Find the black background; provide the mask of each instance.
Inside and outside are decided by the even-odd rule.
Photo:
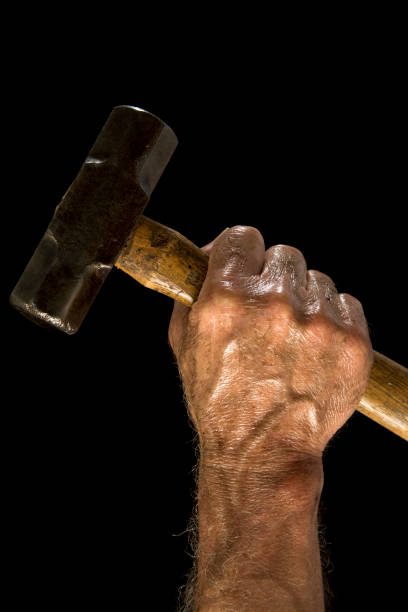
[[[187,422],[177,370],[166,338],[173,300],[145,289],[116,269],[110,274],[77,336],[67,337],[38,328],[8,307],[7,299],[49,222],[54,209],[78,171],[113,105],[136,105],[157,114],[175,130],[180,143],[152,197],[146,214],[186,235],[199,246],[208,243],[226,227],[238,224],[254,225],[263,233],[267,247],[278,242],[295,246],[303,251],[309,267],[330,274],[339,289],[362,300],[375,349],[405,365],[406,227],[400,216],[406,201],[401,128],[402,119],[398,35],[385,45],[380,29],[367,43],[351,18],[347,29],[334,33],[332,26],[312,32],[291,18],[262,25],[263,18],[213,14],[178,15],[175,23],[160,9],[148,16],[96,12],[86,17],[74,8],[53,15],[25,14],[23,25],[16,14],[9,24],[14,36],[4,71],[3,149],[7,163],[3,178],[5,219],[3,347],[3,529],[7,581],[15,610],[25,601],[53,610],[86,606],[90,608],[174,610],[178,590],[190,565],[185,530],[192,509],[194,452],[193,433]],[[326,452],[322,519],[330,552],[334,611],[367,610],[387,602],[387,610],[399,610],[403,601],[406,537],[406,443],[357,412],[337,435]]]

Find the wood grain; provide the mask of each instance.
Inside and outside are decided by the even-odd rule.
[[[162,293],[190,307],[197,298],[207,272],[208,262],[208,255],[179,233],[142,215],[137,226],[121,253],[115,265],[145,286]],[[367,388],[358,408],[361,413],[408,441],[408,369],[375,351],[374,362]]]
[[[366,416],[408,441],[408,369],[374,350],[374,361],[367,388],[360,403],[358,410]]]
[[[149,288],[164,294],[190,307],[197,298],[205,278],[208,266],[208,255],[178,232],[141,215],[137,226],[133,234],[127,242],[115,265],[140,283]]]

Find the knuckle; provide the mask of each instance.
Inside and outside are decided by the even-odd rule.
[[[334,320],[330,317],[321,312],[315,314],[307,320],[306,325],[305,333],[307,340],[313,347],[320,346],[326,346],[331,344],[333,336],[338,329],[339,329]]]
[[[294,309],[289,300],[283,298],[283,296],[278,298],[274,297],[270,302],[268,312],[270,319],[270,326],[271,332],[274,338],[277,339],[287,334],[292,327],[297,323]]]
[[[241,301],[246,299],[248,293],[245,284],[237,274],[227,266],[216,271],[207,278],[207,292],[209,296],[213,295],[217,297],[221,300],[228,300],[232,303]]]
[[[335,284],[333,280],[327,275],[317,270],[308,270],[308,274],[309,280],[311,280],[320,285],[328,285],[335,288]]]
[[[358,299],[351,295],[346,293],[341,293],[340,295],[339,293],[339,298],[342,304],[347,307],[351,307],[357,310],[363,311],[363,307],[361,303]]]
[[[267,253],[274,258],[282,259],[289,262],[294,261],[303,260],[304,258],[303,254],[300,250],[295,247],[289,245],[280,244],[274,245],[268,249]]]
[[[227,230],[225,233],[228,237],[236,238],[240,238],[245,237],[252,235],[261,236],[261,232],[256,228],[252,226],[240,225],[235,225]]]
[[[371,366],[373,358],[373,349],[370,340],[366,337],[355,331],[349,331],[346,335],[343,345],[349,364],[355,369],[360,370]]]
[[[237,317],[241,315],[242,310],[242,306],[235,298],[234,292],[228,295],[220,295],[215,293],[207,298],[194,303],[191,309],[191,317],[194,324],[199,332],[204,334],[218,330],[232,329]]]
[[[257,266],[257,260],[263,257],[264,249],[264,244],[263,237],[257,229],[249,226],[234,226],[222,234],[215,244],[215,248],[211,250],[209,262],[209,268],[207,276],[213,283],[225,277],[228,281],[240,280],[247,275],[247,272]]]
[[[337,355],[345,365],[346,369],[351,373],[365,371],[371,366],[373,355],[371,343],[368,337],[355,328],[349,328],[345,327],[329,316],[323,313],[319,313],[308,320],[305,326],[304,336],[309,349],[314,352],[335,355]]]
[[[350,327],[359,329],[365,336],[369,335],[368,326],[362,305],[360,301],[352,296],[347,294],[339,294],[339,307],[341,315],[345,324]]]

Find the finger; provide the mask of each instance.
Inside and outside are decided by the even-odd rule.
[[[293,247],[285,245],[276,245],[271,247],[266,251],[264,264],[261,276],[261,280],[268,289],[280,293],[285,292],[296,293],[306,288],[306,275],[307,269],[306,262],[302,253],[297,249]]]
[[[309,270],[307,273],[307,279],[306,294],[307,296],[305,309],[307,314],[311,314],[322,310],[338,319],[340,316],[340,308],[339,295],[332,279],[325,274],[315,270]]]
[[[343,293],[339,295],[339,307],[343,319],[347,324],[356,326],[367,335],[369,335],[368,325],[361,302],[354,297],[348,294]]]
[[[200,248],[208,254],[210,253],[214,245],[216,240],[225,232],[231,228],[227,227],[214,239],[209,243]]]
[[[249,226],[238,225],[224,231],[216,240],[210,252],[209,267],[207,277],[211,279],[224,277],[237,278],[259,274],[263,264],[265,249],[263,237],[257,229]]]

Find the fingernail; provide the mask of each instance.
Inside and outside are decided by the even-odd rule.
[[[207,250],[211,249],[215,242],[223,233],[229,229],[231,228],[227,227],[215,238],[209,243],[202,247],[200,248],[203,250]]]
[[[218,234],[216,238],[215,239],[214,238],[212,242],[214,242],[216,240],[224,233],[229,229],[231,228],[227,227],[219,234]]]
[[[213,243],[214,242],[228,230],[231,228],[227,227],[214,239]]]

